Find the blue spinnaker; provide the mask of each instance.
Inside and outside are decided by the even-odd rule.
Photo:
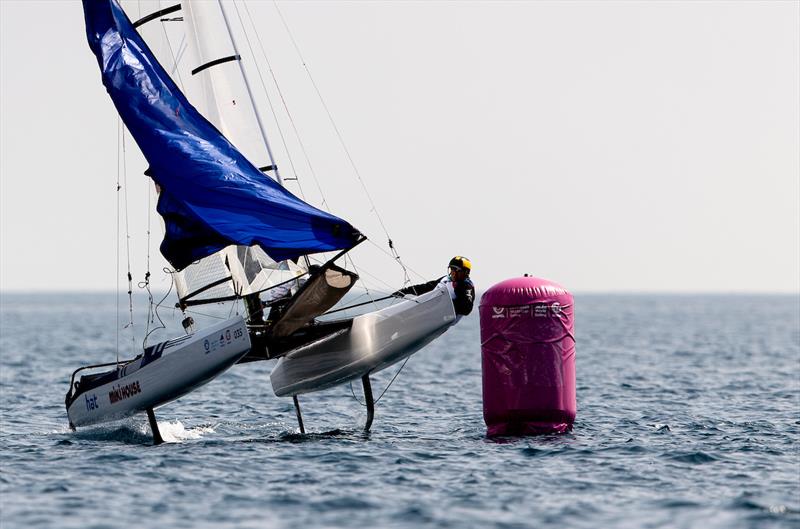
[[[88,41],[101,69],[103,82],[125,124],[139,146],[150,166],[147,173],[161,188],[157,209],[165,220],[166,232],[160,251],[177,270],[232,244],[251,246],[257,244],[275,261],[295,259],[304,254],[350,248],[356,244],[361,236],[355,228],[342,219],[317,209],[294,196],[256,168],[207,120],[192,106],[158,62],[115,0],[83,0]]]

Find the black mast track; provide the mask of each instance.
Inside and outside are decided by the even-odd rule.
[[[182,9],[181,5],[180,3],[155,12],[145,16],[141,18],[133,23],[133,27],[136,28],[146,23],[159,18],[162,16],[167,15]]]

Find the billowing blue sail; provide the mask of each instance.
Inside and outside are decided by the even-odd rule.
[[[175,268],[180,269],[231,244],[250,246],[257,244],[274,260],[295,259],[303,254],[351,248],[363,236],[344,220],[317,209],[294,196],[256,168],[208,121],[192,106],[154,57],[115,0],[83,0],[88,41],[101,69],[103,81],[121,117],[149,163],[148,173],[161,189],[157,209],[165,220],[166,234],[160,251]]]

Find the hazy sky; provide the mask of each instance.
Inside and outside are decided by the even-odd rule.
[[[325,2],[279,3],[379,211],[405,262],[425,277],[441,275],[452,254],[471,257],[479,288],[525,272],[555,280],[574,291],[781,291],[800,291],[800,2]],[[117,118],[86,40],[80,2],[1,1],[0,290],[91,290],[115,288],[117,280]],[[385,247],[385,239],[270,2],[248,2],[331,208]],[[126,152],[133,273],[138,280],[144,274],[148,184],[135,146],[128,136]],[[298,164],[305,191],[316,188],[304,164]],[[287,167],[279,139],[270,136],[282,167]],[[152,248],[157,248],[160,228],[154,217]],[[153,272],[164,265],[153,249]],[[384,273],[370,263],[370,274]],[[388,282],[398,281],[386,267]]]

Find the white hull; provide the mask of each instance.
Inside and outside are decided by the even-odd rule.
[[[164,342],[147,349],[143,355],[121,367],[118,373],[115,369],[91,380],[83,376],[80,383],[91,388],[85,390],[78,386],[76,396],[66,409],[71,426],[82,426],[119,419],[158,406],[175,399],[208,382],[226,370],[247,353],[251,345],[245,322],[240,315],[219,324],[196,333]]]
[[[384,309],[355,317],[350,328],[342,330],[330,336],[295,349],[279,359],[270,376],[273,390],[277,396],[294,395],[323,390],[385,368],[411,355],[445,332],[453,323],[456,317],[451,299],[446,291],[436,289],[431,292],[411,298]]]

